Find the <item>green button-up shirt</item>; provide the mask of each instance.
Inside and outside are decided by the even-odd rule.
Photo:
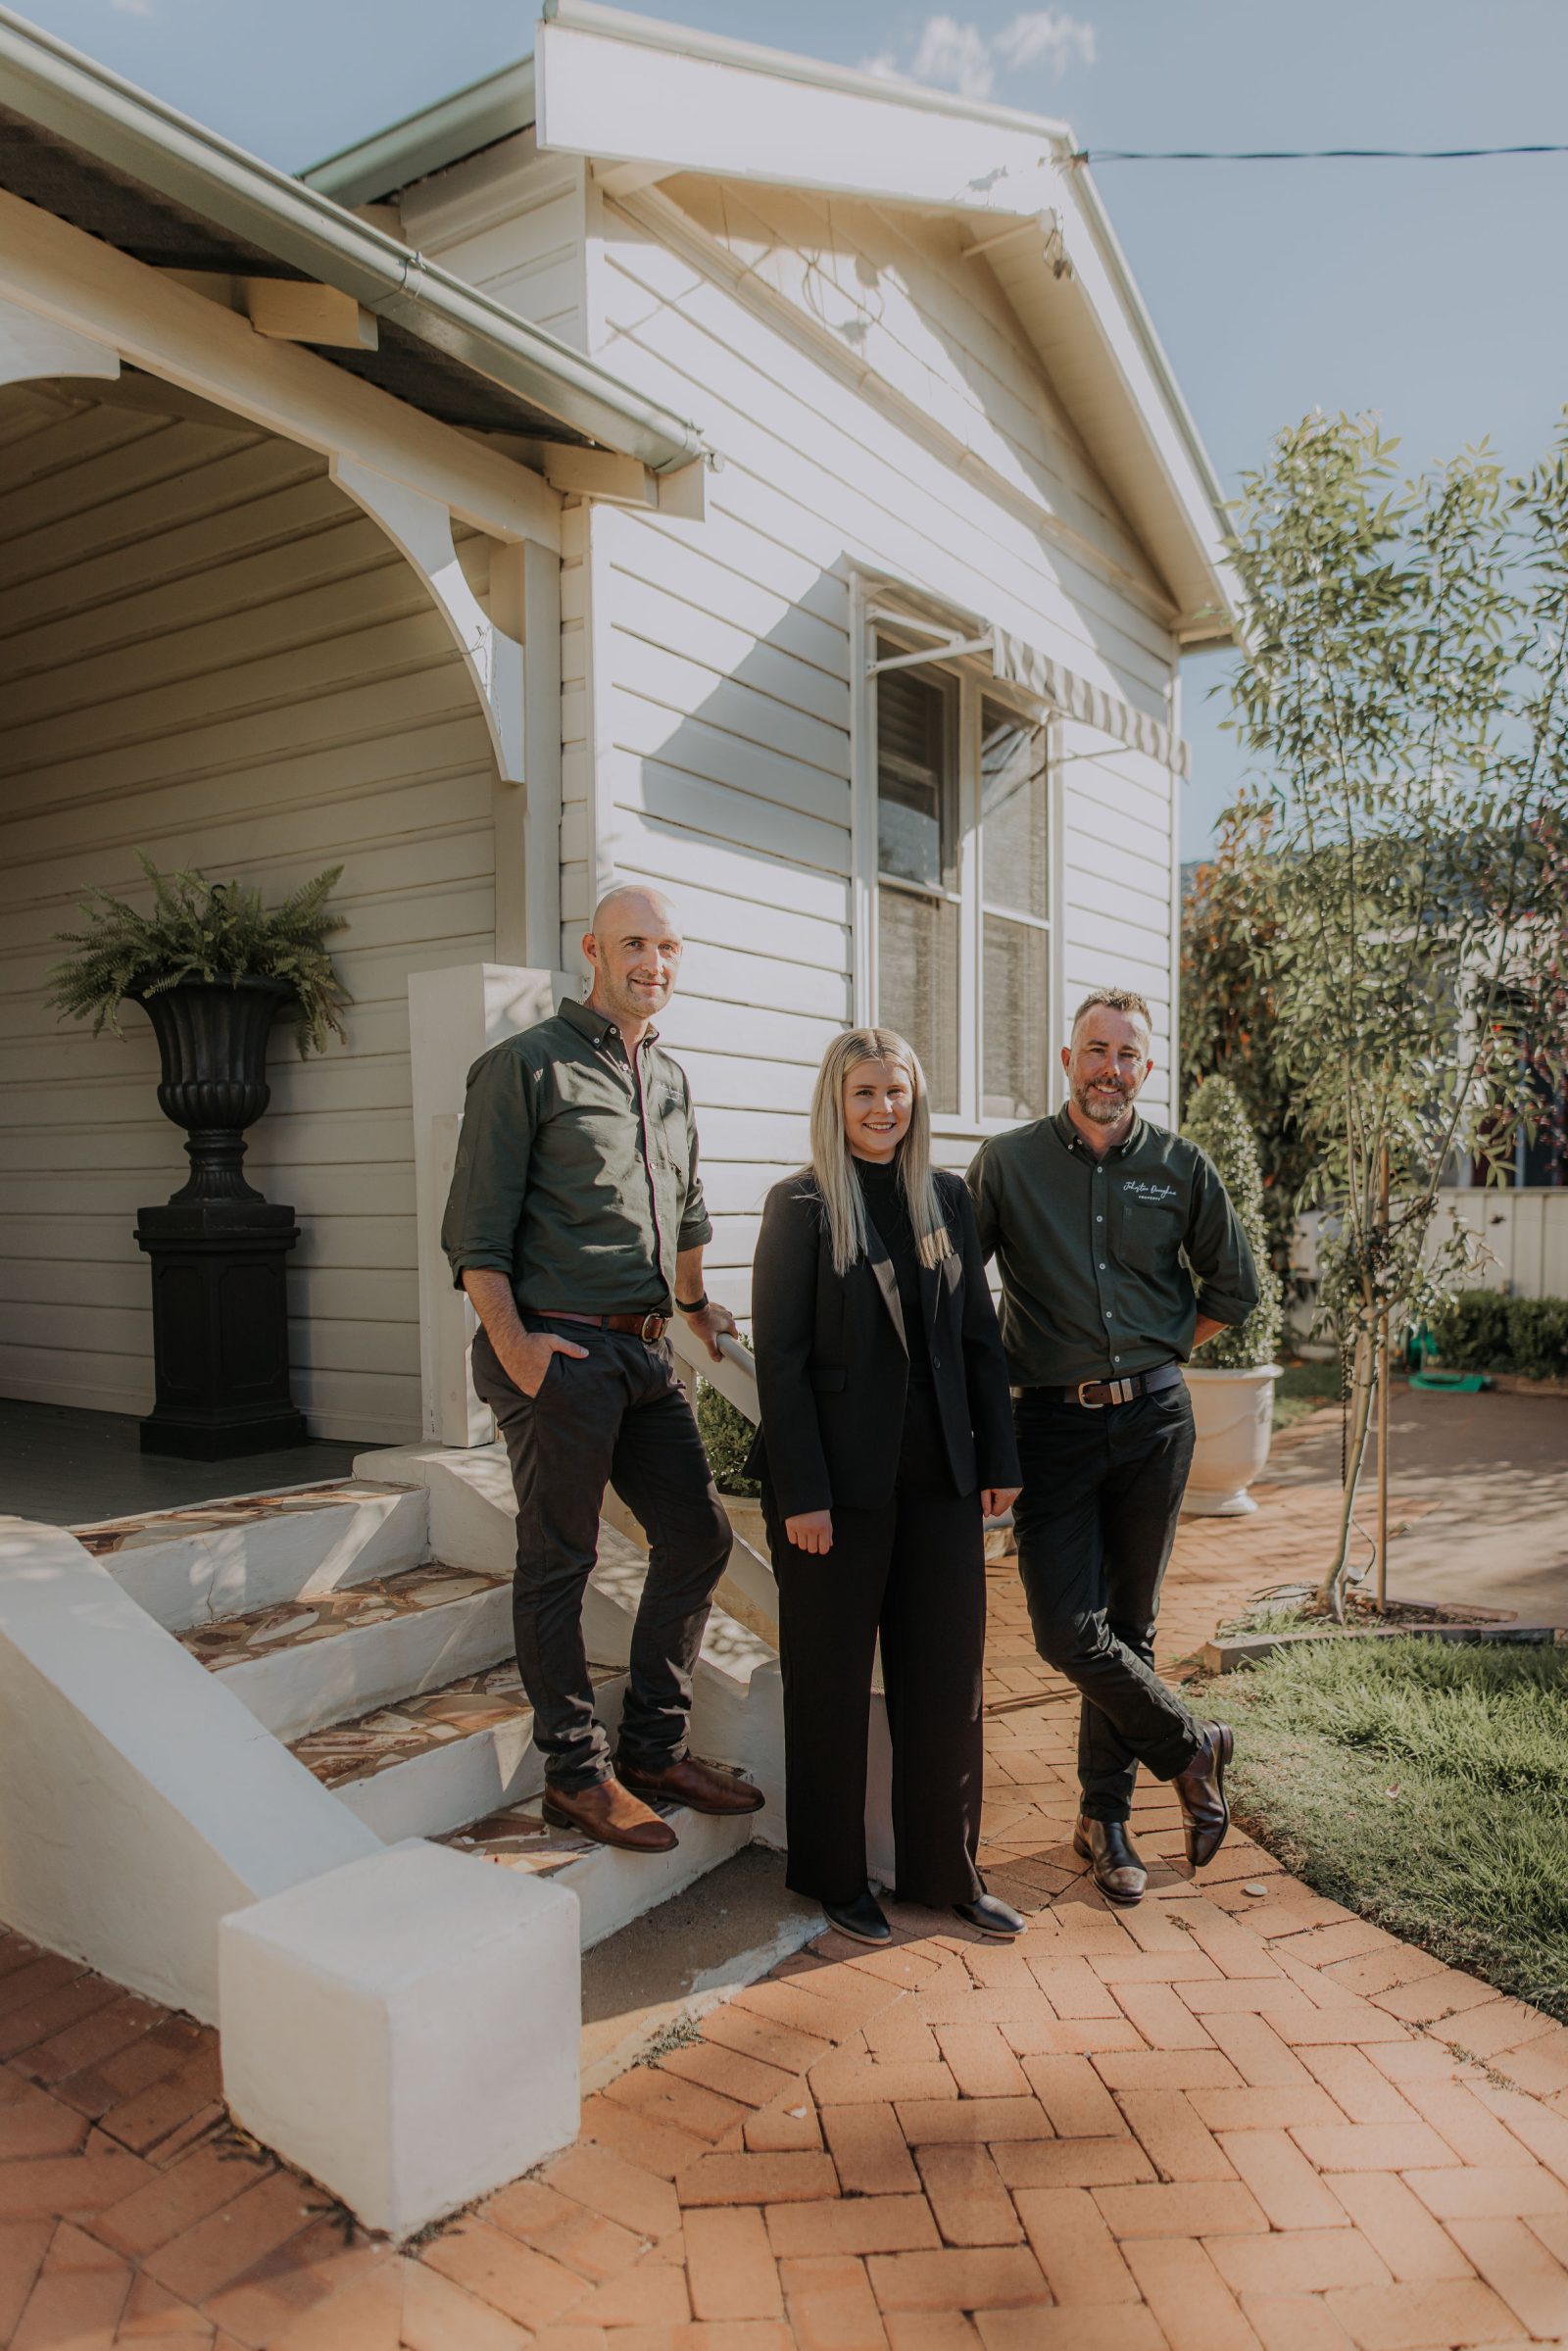
[[[1065,1107],[1059,1113],[990,1139],[980,1148],[968,1174],[984,1250],[995,1255],[1002,1282],[1002,1331],[1015,1387],[1060,1387],[1134,1374],[1191,1354],[1198,1312],[1228,1325],[1244,1323],[1258,1301],[1258,1282],[1250,1249],[1216,1170],[1197,1145],[1136,1117],[1128,1138],[1101,1159],[1083,1143]]]
[[[441,1240],[458,1284],[468,1267],[506,1272],[520,1307],[599,1313],[670,1310],[677,1253],[712,1237],[698,1173],[698,1141],[685,1074],[649,1029],[631,1060],[615,1024],[577,1003],[567,1003],[553,1016],[490,1049],[469,1070],[464,1121]]]

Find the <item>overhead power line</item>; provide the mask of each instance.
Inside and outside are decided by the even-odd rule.
[[[1096,167],[1109,163],[1156,162],[1161,163],[1230,163],[1364,160],[1449,161],[1527,156],[1557,156],[1568,154],[1568,144],[1536,143],[1505,146],[1419,150],[1381,148],[1342,148],[1308,151],[1283,150],[1231,151],[1128,151],[1091,148],[1074,152],[1068,160],[1071,165]]]

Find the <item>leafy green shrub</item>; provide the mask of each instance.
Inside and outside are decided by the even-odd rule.
[[[1198,1366],[1206,1369],[1250,1369],[1275,1361],[1280,1338],[1281,1310],[1280,1279],[1271,1270],[1260,1162],[1256,1141],[1237,1087],[1226,1077],[1214,1075],[1203,1080],[1191,1098],[1182,1133],[1205,1151],[1219,1174],[1252,1250],[1260,1286],[1260,1303],[1246,1323],[1220,1331],[1202,1349]]]
[[[1509,1309],[1508,1327],[1512,1367],[1523,1376],[1534,1379],[1568,1378],[1568,1299],[1511,1298],[1507,1302]]]
[[[54,936],[75,951],[51,971],[51,1005],[69,1018],[91,1018],[95,1036],[107,1025],[119,1037],[121,1002],[154,996],[185,982],[231,982],[244,977],[274,979],[289,987],[297,1046],[301,1056],[324,1050],[329,1033],[343,1037],[342,1008],[349,1001],[323,940],[345,920],[325,904],[342,873],[341,865],[325,870],[269,909],[259,890],[234,881],[214,884],[195,868],[163,875],[141,850],[137,857],[154,890],[153,909],[145,912],[94,886],[80,900],[79,910],[90,929]]]
[[[756,1498],[760,1493],[760,1481],[746,1476],[744,1466],[757,1432],[746,1415],[705,1378],[698,1377],[696,1414],[699,1431],[717,1491],[734,1496]],[[750,1349],[750,1343],[742,1339],[741,1344]]]
[[[1568,1378],[1568,1299],[1517,1298],[1491,1291],[1460,1292],[1433,1320],[1432,1329],[1443,1367],[1459,1371],[1505,1371],[1534,1379]]]
[[[1462,1291],[1455,1296],[1432,1318],[1431,1331],[1444,1368],[1461,1371],[1483,1371],[1502,1367],[1509,1353],[1508,1299],[1500,1293],[1486,1291]]]

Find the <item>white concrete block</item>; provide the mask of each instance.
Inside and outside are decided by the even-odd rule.
[[[344,2199],[366,2225],[401,2238],[521,2173],[574,2138],[579,2120],[578,2054],[581,2009],[577,1900],[564,1888],[411,1840],[224,1919],[220,1932],[220,1987],[224,2094],[239,2124]]]

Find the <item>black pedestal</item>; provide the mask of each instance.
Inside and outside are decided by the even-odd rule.
[[[304,1417],[290,1400],[285,1259],[300,1236],[292,1208],[255,1197],[179,1200],[139,1210],[136,1238],[151,1259],[156,1391],[155,1410],[140,1423],[142,1451],[208,1460],[254,1453],[304,1441],[308,1433]]]

